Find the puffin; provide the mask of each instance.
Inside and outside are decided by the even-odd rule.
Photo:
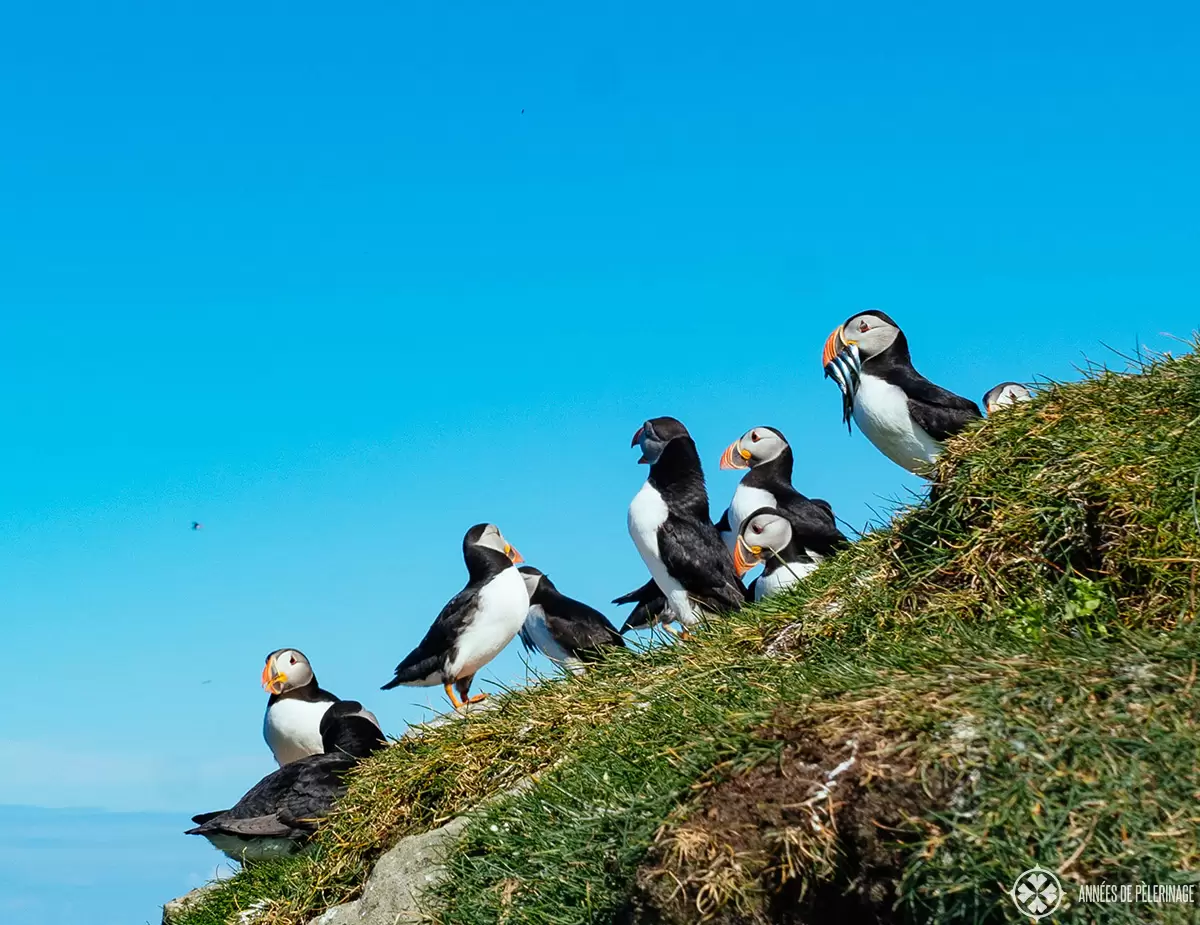
[[[647,628],[664,623],[669,610],[665,596],[652,577],[647,583],[631,592],[613,599],[612,603],[620,605],[631,603],[636,605],[620,629],[620,633],[624,634],[633,630]]]
[[[757,602],[805,578],[819,566],[820,559],[811,555],[793,528],[792,520],[782,511],[768,506],[750,513],[742,522],[733,553],[735,569],[740,577],[761,563],[765,566],[762,574],[751,583],[748,595]]]
[[[1033,396],[1030,390],[1023,384],[1009,381],[1001,383],[992,388],[984,395],[982,403],[984,408],[990,417],[997,409],[1021,402],[1031,401]]]
[[[308,658],[299,649],[283,648],[268,654],[262,674],[262,687],[269,695],[263,723],[264,738],[278,764],[282,766],[314,754],[321,754],[324,750],[320,728],[321,721],[329,708],[341,699],[319,686]]]
[[[831,505],[822,499],[809,499],[792,486],[793,452],[783,433],[772,427],[754,427],[727,447],[719,461],[722,470],[749,470],[738,485],[729,506],[718,525],[727,546],[732,553],[743,521],[750,513],[767,506],[782,511],[792,522],[799,539],[803,540],[809,556],[817,562],[846,546],[849,542],[837,526]]]
[[[295,854],[302,850],[316,829],[318,819],[327,814],[347,788],[342,776],[361,759],[385,746],[386,742],[375,717],[357,701],[338,701],[329,708],[320,722],[322,752],[286,764],[261,780],[230,809],[196,815],[192,820],[197,825],[184,834],[205,836],[212,845],[232,859],[241,862],[261,861]]]
[[[834,379],[843,393],[843,418],[849,430],[851,418],[884,455],[910,472],[928,476],[946,440],[983,416],[976,403],[931,383],[913,368],[907,338],[896,322],[882,311],[870,311],[854,315],[830,334],[825,345],[822,359],[826,377]]]
[[[625,641],[604,615],[584,603],[563,595],[544,572],[530,566],[522,566],[519,570],[523,576],[529,597],[529,610],[518,635],[527,651],[537,650],[561,667],[575,674],[582,674],[587,663],[598,660],[607,648],[625,648]]]
[[[631,538],[664,596],[670,611],[663,616],[687,628],[698,623],[702,613],[738,610],[745,600],[745,591],[734,571],[732,560],[709,513],[709,504],[700,460],[694,442],[684,425],[673,417],[648,419],[635,433],[630,447],[641,447],[640,463],[650,465],[648,478],[628,508],[628,526]]]
[[[396,668],[394,679],[381,687],[386,690],[402,685],[419,686],[442,684],[456,711],[487,698],[485,693],[467,696],[475,674],[500,653],[523,627],[530,605],[525,579],[516,567],[524,558],[506,541],[495,524],[478,524],[468,530],[463,541],[463,556],[468,572],[468,584],[445,605],[420,643]]]

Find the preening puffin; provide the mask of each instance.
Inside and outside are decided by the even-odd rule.
[[[728,548],[732,551],[744,520],[750,513],[765,507],[777,509],[785,514],[792,523],[799,539],[806,545],[808,555],[817,561],[848,545],[847,539],[838,528],[830,504],[822,499],[809,499],[792,486],[793,452],[783,433],[773,427],[760,426],[748,431],[725,450],[720,461],[720,469],[750,469],[736,488],[729,507],[718,525]]]
[[[319,686],[308,658],[297,649],[284,648],[267,655],[261,678],[263,689],[270,695],[264,717],[263,731],[264,737],[278,764],[282,766],[311,755],[322,753],[324,749],[320,727],[326,712],[339,698]]]
[[[750,595],[754,601],[758,601],[801,580],[818,567],[819,560],[810,555],[794,531],[789,517],[779,510],[765,507],[751,513],[743,520],[734,548],[735,569],[740,577],[762,562],[764,571],[750,586]]]
[[[560,666],[576,674],[583,673],[586,663],[599,659],[607,648],[625,648],[625,641],[604,615],[584,603],[563,595],[543,572],[529,566],[522,566],[519,570],[523,576],[529,596],[529,610],[519,635],[527,650],[537,650]]]
[[[232,809],[196,815],[193,820],[198,826],[186,831],[190,835],[202,835],[230,858],[241,862],[266,860],[297,853],[303,848],[316,829],[318,819],[327,814],[347,788],[342,775],[360,759],[385,746],[386,742],[374,716],[355,701],[339,701],[328,709],[320,724],[323,747],[321,754],[308,756],[287,764],[264,778],[242,797]]]
[[[1015,382],[1005,382],[999,384],[991,389],[984,395],[982,403],[989,417],[999,408],[1032,400],[1032,393],[1025,385]]]
[[[942,448],[942,442],[982,416],[977,405],[928,381],[913,368],[907,338],[895,321],[882,312],[874,311],[854,315],[829,335],[822,355],[825,374],[836,381],[843,394],[843,417],[849,429],[851,416],[874,445],[891,460],[911,472],[927,475]]]
[[[686,627],[696,624],[702,611],[715,612],[738,609],[744,601],[744,590],[734,573],[732,561],[709,514],[709,504],[700,460],[694,442],[683,424],[672,417],[660,417],[646,421],[635,433],[631,444],[643,450],[639,462],[651,465],[647,480],[632,502],[628,512],[629,533],[658,586],[666,598],[671,618]]]
[[[486,699],[486,694],[468,695],[474,675],[502,651],[521,629],[529,609],[529,597],[523,577],[515,565],[524,560],[493,524],[478,524],[469,530],[463,540],[463,555],[469,578],[467,586],[446,604],[421,642],[396,668],[394,679],[383,686],[384,691],[400,685],[427,686],[442,684],[455,709]]]

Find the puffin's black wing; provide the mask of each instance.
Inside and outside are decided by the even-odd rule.
[[[975,402],[951,392],[931,382],[910,367],[897,367],[889,371],[887,380],[901,388],[908,397],[908,409],[913,419],[935,440],[944,440],[960,432],[972,421],[983,417]]]
[[[204,814],[192,819],[202,823],[185,834],[227,833],[253,837],[303,837],[315,828],[314,820],[327,813],[346,788],[341,775],[353,764],[353,760],[340,755],[322,755],[309,757],[285,766],[260,781],[231,809],[219,814]]]
[[[658,622],[667,609],[667,600],[655,581],[652,579],[639,588],[613,600],[615,604],[635,603],[636,605],[620,629],[622,634],[632,630],[646,628]]]
[[[478,606],[478,588],[469,584],[445,605],[425,636],[413,651],[396,667],[394,679],[380,688],[386,691],[402,684],[421,680],[442,669],[453,648],[458,632],[473,615]]]
[[[619,597],[613,599],[612,603],[616,604],[639,603],[644,603],[657,597],[661,597],[663,594],[652,577],[648,582],[633,591]]]
[[[800,546],[824,557],[828,556],[849,545],[849,541],[836,525],[830,504],[820,499],[808,499],[798,493],[793,497],[777,497],[777,507],[787,518],[792,525],[794,541]]]
[[[543,606],[547,627],[555,640],[575,656],[585,658],[589,655],[594,657],[605,647],[625,647],[625,642],[615,628],[603,614],[586,604],[555,591],[548,594]]]
[[[185,834],[201,834],[224,831],[227,823],[240,819],[249,819],[273,814],[283,797],[299,777],[305,764],[320,756],[313,756],[284,766],[266,776],[256,784],[231,808],[221,812],[200,814],[192,818],[199,825]]]
[[[659,554],[669,574],[681,583],[691,598],[710,610],[737,610],[745,601],[745,589],[735,575],[731,558],[714,524],[669,516],[659,529]]]

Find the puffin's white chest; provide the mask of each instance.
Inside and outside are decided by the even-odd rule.
[[[928,435],[910,416],[907,396],[902,389],[875,376],[863,374],[854,401],[853,417],[863,434],[887,457],[908,471],[920,474],[928,470],[941,451],[941,444]]]
[[[723,535],[727,546],[732,551],[741,526],[745,519],[757,510],[764,507],[774,508],[776,504],[775,496],[770,492],[760,488],[738,484],[728,509],[728,516],[731,533]]]
[[[527,641],[549,659],[575,673],[583,673],[583,664],[571,655],[552,635],[547,624],[544,609],[540,604],[530,605],[522,630]]]
[[[509,566],[495,576],[480,589],[476,609],[469,622],[463,627],[457,640],[453,661],[449,667],[447,682],[473,675],[502,651],[521,629],[529,609],[529,596],[523,577],[515,566]]]
[[[329,701],[307,701],[291,697],[284,697],[268,707],[264,719],[264,737],[276,760],[281,766],[311,755],[322,753],[324,749],[320,733],[320,722],[331,705]]]
[[[686,626],[694,624],[697,620],[683,586],[670,575],[662,561],[659,552],[658,531],[669,515],[667,506],[660,493],[647,481],[632,501],[628,513],[628,524],[630,535],[656,583],[666,597],[675,618]]]
[[[817,567],[817,563],[805,563],[789,562],[786,566],[781,564],[770,573],[761,575],[755,583],[755,600],[758,601],[794,584],[811,574]]]

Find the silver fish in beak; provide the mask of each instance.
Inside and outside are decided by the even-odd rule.
[[[859,387],[861,378],[862,359],[857,343],[845,343],[840,327],[832,333],[826,343],[823,356],[825,377],[834,379],[842,393],[843,401],[843,419],[847,426],[848,431],[852,431],[851,422],[855,397]]]

